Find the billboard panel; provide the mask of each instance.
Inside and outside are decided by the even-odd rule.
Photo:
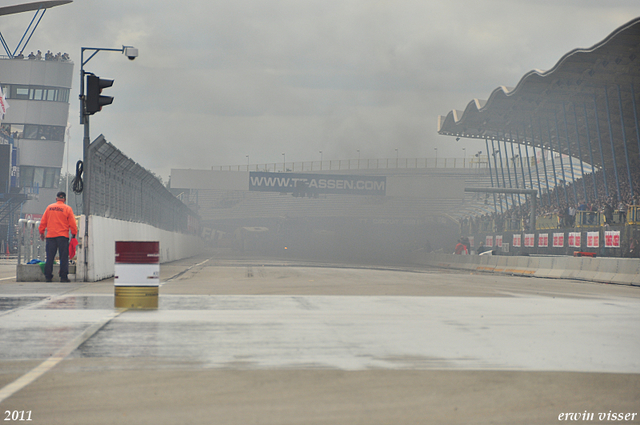
[[[250,172],[249,179],[249,190],[254,191],[307,194],[339,194],[384,196],[386,192],[386,176],[365,176],[322,174],[285,173],[263,172]]]

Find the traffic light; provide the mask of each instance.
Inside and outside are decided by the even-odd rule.
[[[85,103],[86,115],[92,115],[101,110],[103,106],[110,105],[113,101],[113,97],[101,95],[102,89],[110,87],[113,85],[114,80],[102,79],[92,74],[87,74],[87,85]]]

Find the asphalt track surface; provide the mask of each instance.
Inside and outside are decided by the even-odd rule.
[[[640,288],[565,280],[531,278],[409,267],[373,267],[259,259],[231,260],[207,255],[162,265],[159,309],[146,311],[114,309],[113,280],[91,283],[15,283],[15,265],[0,264],[0,412],[4,423],[65,424],[553,424],[570,413],[581,415],[581,422],[640,422]],[[623,413],[623,421],[611,420],[613,414]]]

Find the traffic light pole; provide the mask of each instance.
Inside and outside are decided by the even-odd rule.
[[[89,150],[90,144],[90,134],[89,115],[87,112],[85,90],[85,81],[86,73],[83,67],[100,51],[115,51],[127,54],[128,58],[132,60],[138,55],[137,50],[129,46],[123,46],[121,49],[81,47],[80,87],[80,123],[84,128],[82,170],[83,168],[83,177],[82,200],[83,204],[82,213],[85,217],[84,222],[84,233],[82,243],[84,262],[84,272],[83,281],[87,282],[89,277],[88,270],[88,253],[90,202],[90,175],[91,171]],[[89,52],[93,52],[86,60],[84,59],[85,51]]]

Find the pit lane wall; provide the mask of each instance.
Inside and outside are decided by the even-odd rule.
[[[115,270],[115,241],[160,241],[160,264],[190,257],[201,253],[204,246],[202,238],[194,235],[163,230],[144,223],[131,222],[97,216],[89,216],[89,230],[87,263],[85,267],[85,255],[83,235],[85,223],[84,216],[81,216],[78,237],[76,276],[76,280],[81,281],[86,277],[91,282],[113,277]]]
[[[619,258],[552,256],[541,256],[459,255],[440,253],[427,253],[418,251],[411,254],[411,262],[416,264],[478,272],[485,272],[498,273],[519,276],[526,276],[583,280],[597,282],[640,286],[640,259],[630,258]]]

